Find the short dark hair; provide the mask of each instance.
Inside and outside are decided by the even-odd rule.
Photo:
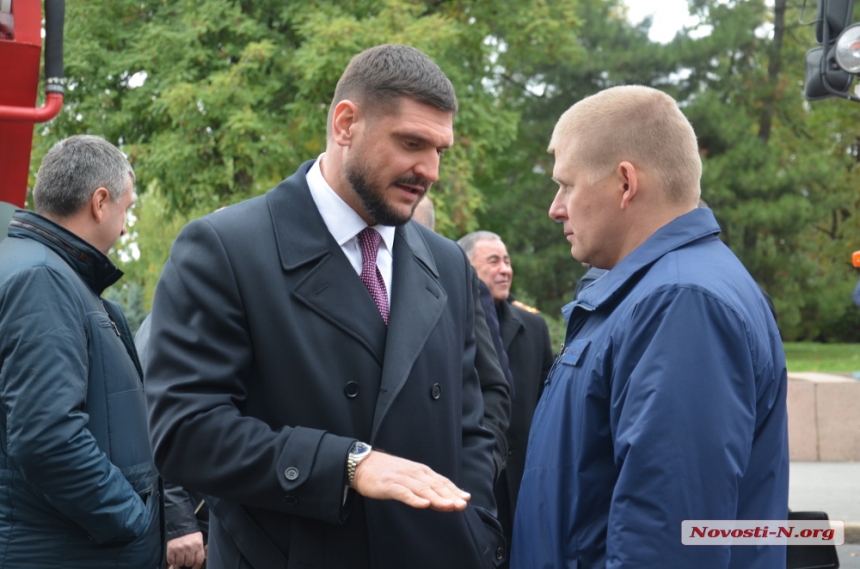
[[[112,144],[100,137],[89,135],[75,135],[56,143],[45,156],[37,174],[33,193],[34,205],[36,212],[63,218],[71,216],[79,212],[92,197],[95,191],[101,187],[106,188],[114,201],[118,202],[127,190],[129,179],[134,183],[135,177],[133,170],[123,153]]]
[[[334,108],[343,100],[352,99],[361,104],[366,113],[391,104],[401,97],[407,97],[432,106],[440,110],[456,114],[458,105],[453,85],[441,69],[426,54],[410,46],[395,44],[383,44],[366,50],[354,56],[338,82],[328,115],[327,126],[330,134]]]

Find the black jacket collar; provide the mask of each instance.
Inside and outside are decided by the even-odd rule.
[[[116,267],[106,255],[81,238],[49,219],[34,212],[25,210],[16,210],[10,223],[9,237],[31,239],[43,244],[62,258],[87,284],[97,295],[101,295],[104,289],[113,284],[123,276],[123,272]]]

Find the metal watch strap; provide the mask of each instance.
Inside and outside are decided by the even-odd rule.
[[[348,485],[351,489],[354,485],[355,473],[358,465],[362,461],[369,455],[372,448],[371,446],[357,440],[350,449],[347,462],[347,469]]]

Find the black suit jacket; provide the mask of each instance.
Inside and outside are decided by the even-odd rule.
[[[507,432],[510,422],[513,384],[507,362],[507,356],[503,351],[495,309],[490,298],[489,313],[485,312],[484,291],[489,295],[489,290],[478,278],[472,267],[473,295],[476,313],[475,318],[476,351],[475,364],[481,386],[484,405],[483,425],[494,434],[496,443],[493,455],[495,467],[495,479],[500,476],[505,466],[507,457]]]
[[[543,391],[545,381],[553,362],[552,348],[547,323],[540,314],[533,314],[506,301],[499,304],[498,310],[502,340],[509,359],[510,368],[515,384],[515,396],[512,402],[511,422],[507,432],[508,446],[507,468],[503,474],[507,483],[507,496],[511,513],[515,512],[517,497],[524,470],[526,450],[531,424],[537,403]],[[501,501],[505,496],[497,496]]]
[[[336,569],[493,567],[502,542],[494,520],[492,434],[481,426],[483,407],[475,366],[474,309],[468,261],[457,245],[412,222],[397,228],[394,247],[390,323],[386,328],[373,300],[319,215],[305,181],[311,162],[267,194],[220,211],[189,224],[178,237],[158,285],[153,308],[152,337],[146,373],[152,442],[157,464],[167,480],[211,496],[210,569],[229,567],[312,567]],[[473,494],[467,511],[449,514],[413,509],[394,501],[365,500],[350,490],[345,501],[347,449],[355,439],[429,466]]]

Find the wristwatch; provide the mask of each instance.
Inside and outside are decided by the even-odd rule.
[[[349,487],[354,487],[354,479],[357,466],[370,454],[372,447],[369,445],[360,441],[354,441],[349,450],[347,466],[348,483]]]

